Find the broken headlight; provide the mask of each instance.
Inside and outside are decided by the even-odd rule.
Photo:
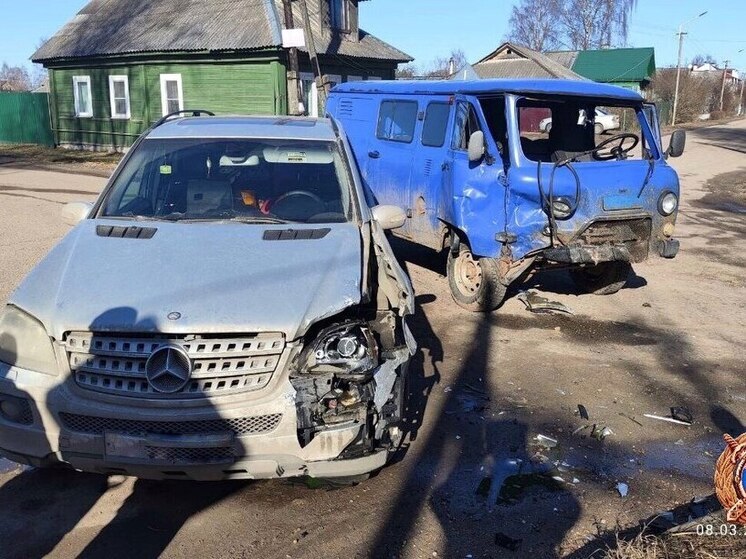
[[[329,327],[321,331],[313,342],[304,349],[300,357],[300,372],[319,373],[364,374],[372,371],[378,364],[378,347],[375,339],[369,327],[363,322],[349,322]]]

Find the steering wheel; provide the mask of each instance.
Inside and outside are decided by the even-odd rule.
[[[284,194],[277,198],[271,205],[271,213],[281,218],[290,219],[296,221],[307,221],[312,217],[326,211],[326,206],[319,196],[311,192],[300,190],[296,190]]]
[[[640,139],[637,135],[630,133],[621,133],[613,136],[603,141],[591,152],[594,158],[599,161],[620,160],[626,159],[628,155],[639,143]],[[618,145],[608,148],[606,152],[603,151],[603,148],[613,143],[618,143]],[[624,147],[627,139],[632,140],[632,144],[628,147]]]

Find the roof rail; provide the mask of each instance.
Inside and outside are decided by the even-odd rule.
[[[176,111],[164,116],[153,125],[151,129],[157,128],[169,120],[180,115],[190,114],[194,117],[198,117],[203,115],[212,116],[216,116],[213,112],[205,110],[199,109],[194,109],[190,110],[182,110]]]

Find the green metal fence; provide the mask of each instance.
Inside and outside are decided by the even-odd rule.
[[[54,137],[50,123],[48,103],[48,94],[44,93],[14,92],[0,92],[0,143],[35,144],[54,146]]]

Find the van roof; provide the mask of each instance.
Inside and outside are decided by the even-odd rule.
[[[387,81],[363,81],[347,82],[336,86],[331,93],[389,94],[402,95],[453,95],[457,94],[476,95],[494,93],[530,94],[539,95],[564,95],[603,98],[638,102],[644,100],[637,92],[622,87],[588,81],[552,79],[494,79],[486,80],[458,81],[454,80],[430,81],[405,80]]]

